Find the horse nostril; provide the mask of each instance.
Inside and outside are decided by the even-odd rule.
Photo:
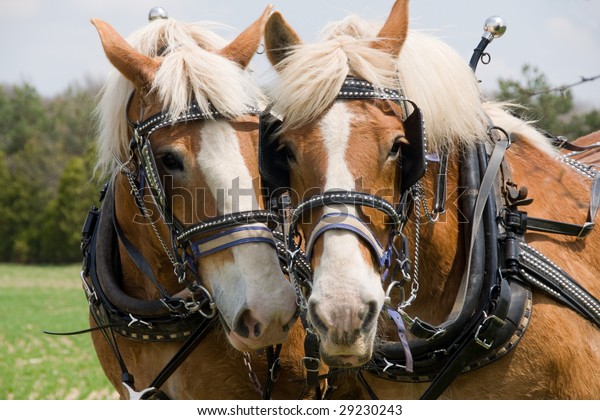
[[[308,312],[309,318],[313,326],[318,330],[324,331],[328,331],[329,328],[325,322],[323,321],[318,313],[318,308],[319,302],[312,299],[310,299],[308,303]]]
[[[238,317],[234,323],[233,331],[238,335],[245,338],[250,338],[250,334],[257,338],[261,336],[262,330],[261,323],[255,319],[252,314],[251,310],[247,309]]]
[[[358,316],[362,323],[362,327],[361,327],[363,331],[368,329],[371,325],[377,318],[380,311],[379,305],[373,300],[368,303],[366,307],[359,312]]]

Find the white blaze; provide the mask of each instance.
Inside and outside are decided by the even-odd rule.
[[[249,243],[230,248],[233,255],[233,262],[210,267],[207,279],[211,285],[219,310],[231,328],[236,315],[248,307],[253,315],[265,327],[271,324],[278,325],[278,331],[283,331],[281,322],[286,323],[291,319],[295,309],[295,296],[292,287],[282,274],[276,253],[272,247],[265,243]],[[253,181],[240,149],[238,138],[234,129],[225,121],[212,121],[204,123],[201,133],[202,142],[197,160],[212,196],[216,199],[219,213],[224,214],[259,209],[253,189]],[[265,299],[269,300],[269,305],[265,305]]]
[[[321,238],[324,246],[319,265],[315,270],[315,281],[312,295],[321,307],[319,313],[326,324],[347,331],[353,330],[357,311],[363,308],[365,303],[375,300],[383,302],[383,294],[378,275],[370,261],[365,260],[360,248],[358,236],[348,231],[329,230]],[[327,158],[325,190],[337,189],[352,190],[356,189],[355,178],[349,168],[346,160],[352,116],[343,102],[336,102],[321,121],[320,126]],[[324,211],[336,209],[356,216],[356,207],[341,205],[327,207]]]

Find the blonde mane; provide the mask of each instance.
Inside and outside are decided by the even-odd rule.
[[[464,59],[450,46],[431,35],[422,32],[410,31],[399,58],[371,48],[370,43],[376,39],[381,25],[369,23],[356,16],[351,16],[343,20],[328,25],[321,35],[322,42],[310,45],[303,45],[293,48],[290,53],[278,66],[278,77],[271,86],[269,93],[274,103],[274,114],[284,115],[284,129],[299,127],[318,118],[335,100],[345,78],[349,74],[365,79],[379,88],[388,88],[402,91],[407,98],[412,100],[423,110],[429,151],[435,152],[469,145],[486,138],[489,122],[479,89],[477,79]],[[533,129],[524,122],[518,128]],[[547,150],[547,141],[543,141],[542,148]],[[499,107],[495,105],[496,115],[500,115]]]
[[[227,43],[210,30],[216,24],[204,23],[182,23],[170,18],[165,20],[155,20],[126,39],[135,49],[146,55],[154,57],[161,56],[162,62],[155,76],[152,88],[163,105],[163,110],[174,116],[181,115],[187,108],[191,100],[196,100],[201,110],[207,113],[211,104],[223,115],[232,118],[248,112],[248,106],[260,106],[264,101],[260,90],[250,77],[250,72],[243,69],[237,64],[215,53]],[[128,125],[125,117],[127,101],[135,86],[117,71],[113,70],[101,92],[96,114],[99,123],[98,158],[96,169],[105,174],[110,171],[120,162],[125,161],[128,155]]]

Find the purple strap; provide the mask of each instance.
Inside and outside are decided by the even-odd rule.
[[[217,233],[209,236],[191,244],[191,247],[195,257],[203,257],[239,245],[247,243],[257,243],[259,242],[266,243],[276,248],[275,240],[270,229],[262,224],[253,225],[238,227]]]
[[[359,218],[350,214],[336,211],[324,214],[316,225],[315,228],[311,234],[307,244],[306,251],[307,259],[310,260],[314,245],[319,237],[329,230],[343,230],[352,232],[364,240],[375,254],[380,264],[384,262],[386,258],[385,253],[382,246],[375,236],[365,223]],[[340,217],[348,222],[332,222],[331,219],[339,219]]]
[[[406,336],[406,331],[404,323],[402,318],[398,312],[392,309],[387,308],[387,312],[390,317],[395,323],[397,327],[399,339],[403,347],[405,354],[406,363],[405,364],[405,368],[408,373],[413,373],[413,359],[412,354],[410,350]]]

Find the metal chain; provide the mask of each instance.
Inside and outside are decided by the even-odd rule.
[[[189,313],[198,312],[207,319],[213,319],[217,314],[217,310],[213,299],[209,291],[199,283],[194,283],[193,289],[186,281],[186,263],[178,261],[170,250],[157,228],[156,224],[152,219],[145,205],[140,191],[136,184],[134,172],[127,167],[131,162],[133,155],[130,155],[129,159],[124,164],[117,159],[120,172],[125,175],[135,200],[143,216],[149,223],[154,233],[173,267],[173,272],[180,285],[186,283],[186,287],[191,293],[190,295],[191,301],[180,300]],[[196,298],[194,289],[200,289],[208,300],[210,312],[205,312],[202,308],[201,302]]]
[[[295,250],[287,249],[288,259],[288,265],[287,269],[290,280],[295,290],[296,298],[296,304],[300,311],[305,311],[308,309],[307,300],[301,286],[299,281],[296,275],[297,271],[296,265],[298,264],[297,255],[302,252],[301,249],[301,245],[299,245]],[[312,289],[312,285],[311,280],[305,279],[305,283]]]
[[[287,273],[291,283],[294,288],[296,297],[296,304],[299,311],[305,311],[308,309],[307,300],[303,292],[299,281],[296,275],[297,271],[296,266],[301,260],[305,265],[305,272],[310,273],[310,268],[309,263],[303,258],[304,256],[301,247],[301,243],[299,240],[294,250],[290,248],[289,235],[293,235],[294,231],[290,223],[290,211],[291,201],[284,199],[287,197],[283,196],[280,198],[282,207],[280,211],[283,221],[281,225],[281,233],[283,238],[284,250],[287,262]],[[309,280],[305,279],[306,282],[312,287]],[[297,259],[298,255],[300,255],[301,259]],[[291,242],[295,244],[295,240]]]
[[[415,188],[416,194],[415,201],[418,199],[423,206],[425,213],[425,217],[428,223],[432,224],[436,222],[439,217],[439,213],[435,211],[430,211],[426,197],[425,190],[421,179],[415,184]]]
[[[413,194],[415,217],[415,244],[414,248],[413,271],[412,275],[409,279],[411,283],[410,295],[408,299],[401,303],[398,307],[399,310],[403,310],[412,304],[412,303],[417,297],[418,291],[420,286],[419,281],[419,263],[420,239],[421,217],[421,200]],[[412,191],[415,192],[416,188]]]
[[[256,374],[253,370],[251,362],[252,362],[251,355],[245,351],[243,354],[243,361],[248,371],[248,375],[250,382],[257,393],[262,396],[263,394],[263,389],[261,384]]]
[[[422,222],[422,207],[423,207],[425,218],[427,223],[432,224],[437,222],[439,217],[439,213],[430,211],[425,194],[425,189],[421,180],[419,180],[412,189],[411,193],[414,202],[415,220],[415,237],[414,250],[413,269],[412,276],[407,276],[411,284],[410,296],[405,301],[400,303],[397,309],[402,310],[411,305],[412,303],[417,297],[420,285],[419,280],[420,244],[420,233]]]
[[[174,269],[174,273],[177,277],[180,284],[184,282],[185,278],[185,270],[182,270],[182,264],[178,261],[177,261],[160,234],[155,223],[150,216],[141,196],[140,192],[135,183],[135,180],[131,171],[123,166],[120,171],[125,174],[131,189],[132,194],[134,195],[137,202],[143,215],[149,223],[157,238],[171,263]]]

